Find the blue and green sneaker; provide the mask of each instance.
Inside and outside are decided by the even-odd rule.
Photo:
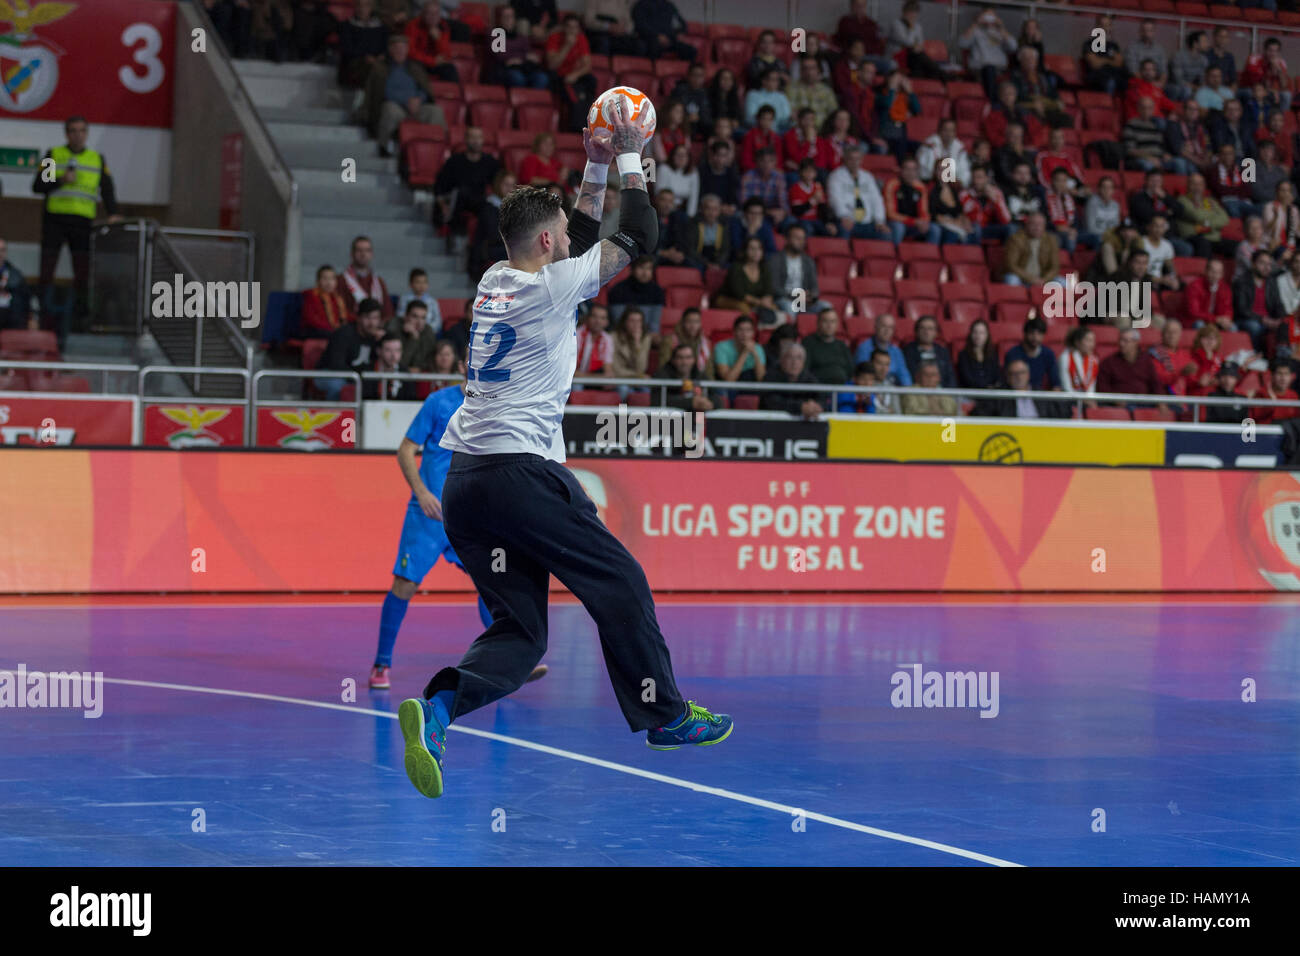
[[[692,701],[688,701],[688,711],[679,721],[671,725],[653,729],[647,732],[647,746],[659,750],[671,750],[683,745],[707,746],[719,743],[730,735],[734,726],[732,718],[724,714],[715,715]]]
[[[429,798],[437,798],[443,794],[442,763],[446,745],[446,729],[439,721],[430,702],[422,699],[407,699],[400,704],[398,712],[399,723],[405,740],[404,764],[408,777],[419,792]]]

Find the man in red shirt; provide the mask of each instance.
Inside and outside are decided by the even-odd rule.
[[[431,76],[443,81],[459,83],[459,72],[451,61],[451,35],[447,25],[443,23],[440,3],[430,2],[423,7],[419,17],[409,20],[404,31],[410,42],[409,58],[423,65]]]
[[[1268,92],[1278,96],[1278,105],[1283,111],[1289,110],[1291,99],[1291,83],[1286,62],[1282,56],[1280,42],[1276,37],[1265,40],[1263,54],[1249,56],[1239,78],[1239,85],[1242,90],[1247,90],[1256,85],[1263,85]]]
[[[884,43],[879,32],[878,25],[867,14],[867,0],[851,0],[850,7],[851,12],[840,19],[835,36],[836,43],[842,49],[847,49],[854,40],[861,40],[864,45],[864,52],[870,55],[881,56],[884,52]]]
[[[1190,323],[1214,324],[1224,331],[1233,331],[1233,306],[1231,285],[1224,280],[1224,263],[1217,259],[1209,259],[1206,265],[1204,274],[1193,279],[1187,286],[1185,298],[1185,316]]]
[[[1140,350],[1140,333],[1132,328],[1121,331],[1118,351],[1101,362],[1098,373],[1097,393],[1144,394],[1167,394],[1157,373],[1156,364],[1150,355]]]
[[[1167,391],[1174,394],[1185,394],[1185,377],[1194,373],[1196,369],[1189,350],[1179,348],[1182,331],[1182,325],[1177,319],[1169,318],[1161,329],[1161,342],[1147,350],[1153,360],[1158,380]]]
[[[1288,359],[1279,357],[1274,359],[1270,365],[1270,373],[1264,380],[1264,390],[1260,392],[1250,392],[1246,397],[1296,402],[1300,397],[1291,387],[1295,374]],[[1300,407],[1283,407],[1265,406],[1251,408],[1251,417],[1259,424],[1273,424],[1283,420],[1300,416]]]
[[[981,239],[1006,239],[1010,232],[1011,214],[1001,190],[991,182],[988,168],[983,165],[974,165],[971,170],[971,186],[961,192],[959,197],[963,213],[972,224]]]
[[[1068,188],[1076,198],[1085,199],[1088,193],[1081,168],[1077,159],[1065,146],[1065,134],[1063,129],[1055,128],[1048,135],[1048,147],[1038,153],[1035,159],[1035,167],[1039,182],[1046,190],[1052,187],[1052,173],[1059,168],[1064,169],[1069,177]]]
[[[570,12],[564,16],[561,26],[548,36],[544,48],[547,69],[556,74],[561,84],[561,91],[568,103],[567,129],[571,132],[580,132],[585,125],[587,111],[596,94],[596,78],[591,72],[590,46],[581,26],[580,17]]]
[[[1161,118],[1168,117],[1176,108],[1176,104],[1166,96],[1158,81],[1158,67],[1153,60],[1143,60],[1137,76],[1130,78],[1125,94],[1125,122],[1138,114],[1137,103],[1144,98],[1150,98],[1155,106],[1155,114]]]

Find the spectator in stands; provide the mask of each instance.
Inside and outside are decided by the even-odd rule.
[[[1026,393],[1018,398],[986,398],[978,400],[972,414],[979,417],[992,417],[1030,419],[1064,418],[1069,416],[1069,405],[1063,402],[1034,398],[1032,385],[1033,377],[1030,366],[1023,358],[1011,357],[1009,353],[1004,372],[1005,381],[1000,386],[1006,389]]]
[[[385,320],[393,316],[393,305],[384,281],[372,267],[374,254],[371,240],[366,236],[357,236],[351,244],[351,262],[343,274],[344,294],[349,303],[349,312],[359,315],[360,305],[366,299],[378,300]]]
[[[484,81],[490,81],[509,87],[524,87],[536,89],[548,89],[551,84],[551,75],[539,61],[528,32],[520,26],[514,8],[508,5],[497,8],[497,26],[502,32],[498,41],[501,49],[494,50],[495,54],[485,65]]]
[[[1275,142],[1271,140],[1264,140],[1257,143],[1258,157],[1255,170],[1255,180],[1251,185],[1250,197],[1253,204],[1264,209],[1264,216],[1268,217],[1268,208],[1276,198],[1278,186],[1290,178],[1290,169],[1277,163],[1276,158],[1277,152]]]
[[[1232,217],[1244,219],[1250,216],[1259,215],[1261,210],[1250,202],[1251,184],[1245,181],[1237,152],[1231,143],[1225,143],[1218,149],[1218,159],[1208,170],[1212,184],[1212,189]]]
[[[1188,178],[1187,193],[1175,200],[1175,224],[1180,238],[1191,247],[1193,255],[1204,258],[1214,253],[1221,255],[1231,255],[1235,247],[1235,242],[1223,242],[1221,232],[1231,219],[1222,205],[1206,192],[1205,178],[1199,173],[1193,173]]]
[[[733,256],[743,250],[745,242],[750,238],[758,238],[767,254],[776,250],[775,233],[770,219],[766,214],[766,208],[759,197],[753,197],[743,203],[741,214],[731,219],[730,232],[730,244]]]
[[[962,213],[971,226],[976,243],[983,239],[1005,240],[1013,229],[1011,214],[1001,190],[991,182],[987,166],[975,164],[971,171],[971,186],[960,194]]]
[[[884,352],[888,359],[886,370],[896,380],[889,384],[912,385],[911,375],[901,348],[894,341],[896,322],[895,317],[887,313],[877,317],[872,335],[860,343],[855,353],[855,361],[874,361],[874,352]],[[884,383],[885,376],[878,372],[876,377],[879,382]]]
[[[785,178],[777,167],[778,158],[774,150],[764,149],[757,154],[757,166],[741,176],[741,200],[746,201],[752,198],[758,198],[763,201],[766,214],[772,221],[774,228],[780,228],[790,217],[789,201]]]
[[[1202,169],[1213,160],[1208,131],[1201,119],[1202,108],[1197,101],[1189,99],[1182,107],[1181,116],[1175,112],[1166,123],[1164,130],[1164,141],[1167,152],[1177,160],[1181,160],[1184,169],[1189,171]]]
[[[473,321],[473,298],[467,298],[464,303],[462,315],[460,321],[450,326],[446,326],[438,335],[438,340],[450,342],[454,347],[458,356],[465,357],[468,353],[469,334]]]
[[[774,328],[768,337],[767,343],[763,346],[767,368],[774,368],[779,365],[780,357],[789,346],[799,342],[800,338],[797,326],[792,323],[785,323]]]
[[[355,0],[353,16],[338,25],[339,49],[339,83],[346,88],[355,89],[364,87],[373,68],[383,62],[385,52],[388,47],[387,31],[381,19],[374,14],[374,0]]]
[[[599,55],[616,55],[645,56],[645,46],[634,33],[631,12],[631,0],[585,0],[583,19],[583,26],[593,52]]]
[[[1176,206],[1173,198],[1164,188],[1163,173],[1158,169],[1151,169],[1145,175],[1143,189],[1134,193],[1129,197],[1128,206],[1130,216],[1139,232],[1144,232],[1151,219],[1158,214],[1172,220],[1176,214]],[[1189,245],[1180,255],[1191,255]]]
[[[1070,330],[1066,337],[1065,348],[1059,358],[1059,375],[1064,391],[1091,395],[1095,395],[1100,363],[1095,353],[1096,337],[1092,329],[1087,326],[1080,326]]]
[[[684,348],[690,349],[692,357],[691,363],[694,377],[712,378],[712,350],[709,339],[703,332],[701,313],[698,308],[691,307],[684,310],[680,320],[675,327],[664,336],[662,343],[663,354],[673,355],[677,349]]]
[[[1087,278],[1091,281],[1110,281],[1121,277],[1126,267],[1139,234],[1135,224],[1130,218],[1125,218],[1114,228],[1103,234],[1098,249],[1098,253],[1089,269]]]
[[[686,75],[677,81],[671,92],[671,99],[682,103],[688,121],[692,130],[706,134],[712,132],[713,118],[710,91],[706,81],[706,72],[703,63],[692,63]]]
[[[967,68],[978,75],[990,100],[997,97],[997,77],[1009,67],[1008,54],[1017,51],[1016,39],[1008,32],[992,6],[985,6],[979,15],[959,38],[958,44],[961,49],[968,51]]]
[[[1227,361],[1220,366],[1216,380],[1216,387],[1208,393],[1206,397],[1215,398],[1244,398],[1238,387],[1240,383],[1240,366],[1235,362]],[[1206,423],[1225,424],[1239,424],[1250,415],[1244,402],[1231,405],[1207,405],[1201,411],[1202,418]]]
[[[771,150],[776,157],[778,167],[783,159],[783,140],[776,130],[776,110],[768,103],[758,109],[755,125],[747,131],[741,143],[739,169],[745,174],[757,166],[759,153],[765,150]]]
[[[827,180],[828,200],[832,213],[839,225],[839,234],[846,237],[883,239],[892,237],[892,228],[886,225],[886,210],[881,192],[873,176],[861,167],[862,151],[861,146],[849,146],[845,151],[843,165],[831,172]]]
[[[875,63],[870,59],[862,57],[853,62],[847,54],[836,66],[838,80],[835,86],[838,98],[839,108],[847,110],[861,128],[858,132],[874,130],[877,123],[876,98],[883,85],[878,82],[879,71]],[[860,51],[862,46],[856,43],[853,50]]]
[[[555,0],[509,0],[511,5],[522,28],[527,31],[535,42],[543,43],[552,29],[559,23],[559,16],[556,6]]]
[[[800,58],[802,66],[799,79],[788,84],[786,95],[790,108],[797,116],[802,110],[811,109],[814,115],[813,130],[820,126],[838,107],[836,95],[829,85],[823,81],[817,62],[813,57],[806,55]]]
[[[1255,144],[1253,136],[1253,128],[1244,116],[1242,102],[1238,99],[1234,98],[1226,100],[1221,114],[1211,128],[1211,140],[1216,153],[1222,156],[1222,146],[1229,145],[1234,147],[1235,157],[1253,157],[1255,153]]]
[[[960,191],[950,182],[941,179],[937,180],[928,197],[929,211],[940,230],[940,244],[977,244],[980,240],[980,234],[963,210]]]
[[[1206,53],[1207,63],[1207,69],[1216,68],[1220,70],[1223,82],[1229,85],[1235,85],[1237,81],[1237,71],[1235,63],[1235,58],[1229,48],[1231,36],[1227,27],[1219,26],[1214,29],[1212,48]]]
[[[404,317],[411,302],[418,301],[424,305],[427,311],[427,318],[436,331],[442,327],[442,318],[437,299],[430,293],[428,276],[425,270],[417,267],[412,269],[408,276],[409,290],[400,296],[396,312]],[[396,331],[397,319],[394,318],[389,331]],[[407,365],[412,363],[404,359]]]
[[[700,189],[700,175],[691,162],[689,145],[679,144],[674,147],[666,164],[657,167],[657,187],[672,190],[678,209],[684,211],[687,216],[694,216],[697,211]]]
[[[1027,384],[1035,390],[1045,389],[1060,389],[1062,385],[1057,357],[1051,348],[1043,344],[1047,329],[1045,321],[1040,318],[1032,318],[1025,321],[1022,333],[1022,341],[1009,349],[1005,358],[1007,370],[1014,361],[1024,362],[1030,371],[1030,376]]]
[[[1033,180],[1032,168],[1028,162],[1022,160],[1013,167],[1010,183],[1005,194],[1006,203],[1014,225],[1023,226],[1030,215],[1037,214],[1046,215],[1046,197],[1043,190]]]
[[[547,132],[541,132],[534,137],[530,153],[521,160],[517,178],[522,185],[542,186],[554,183],[562,186],[568,181],[570,170],[563,165],[556,153],[556,142],[554,134]]]
[[[875,413],[876,409],[872,393],[839,393],[836,397],[836,411],[842,414],[858,414]],[[872,363],[868,361],[856,363],[850,384],[859,387],[867,387],[877,384]],[[884,355],[883,360],[887,368],[888,355]]]
[[[688,384],[661,387],[661,392],[665,397],[664,405],[689,412],[698,411],[711,411],[715,406],[705,390],[699,387],[693,380],[698,377],[699,370],[694,363],[694,354],[689,346],[682,344],[666,350],[671,358],[658,372],[655,377],[661,379],[682,380]]]
[[[460,83],[460,75],[451,60],[451,33],[443,21],[442,10],[437,0],[431,0],[421,8],[419,16],[408,20],[404,31],[410,45],[410,59],[424,67],[430,75],[446,82]]]
[[[900,72],[895,72],[887,79],[885,90],[875,98],[875,115],[874,138],[879,138],[901,163],[912,145],[907,135],[907,119],[921,114],[920,101],[913,92],[910,80]]]
[[[948,183],[957,183],[964,187],[970,184],[970,162],[963,145],[956,135],[956,121],[950,118],[940,119],[937,132],[924,140],[916,153],[921,179],[928,181],[939,179]]]
[[[1011,71],[1010,78],[1017,90],[1017,102],[1020,109],[1034,115],[1042,123],[1051,127],[1073,127],[1074,120],[1065,111],[1051,77],[1040,68],[1038,51],[1033,46],[1021,46],[1017,52],[1017,67]]]
[[[657,59],[670,54],[681,60],[694,61],[698,51],[692,46],[680,41],[679,36],[687,30],[686,22],[671,0],[637,0],[631,12],[637,35],[651,59]]]
[[[786,95],[780,88],[781,73],[775,70],[768,70],[763,75],[759,85],[749,89],[745,96],[744,105],[744,122],[748,125],[758,124],[762,110],[769,108],[773,111],[773,119],[769,129],[776,134],[781,134],[790,128],[792,121],[791,105]]]
[[[366,298],[358,304],[356,321],[343,324],[330,335],[326,348],[317,366],[320,370],[361,372],[371,369],[380,340],[384,337],[384,319],[380,302],[372,298]],[[328,401],[337,401],[344,387],[350,383],[347,379],[323,376],[313,379],[314,383]]]
[[[468,247],[467,264],[470,277],[475,284],[490,265],[507,257],[504,245],[499,234],[499,220],[501,201],[517,186],[517,179],[514,173],[501,168],[494,177],[492,187],[479,210],[477,225]]]
[[[640,308],[629,307],[623,312],[613,336],[614,350],[609,364],[611,377],[645,379],[650,378],[649,353],[654,343],[654,338],[646,329],[645,317]],[[620,384],[617,388],[620,399],[626,399],[631,392],[646,393],[648,389]]]
[[[906,382],[902,382],[898,374],[894,371],[887,352],[878,349],[870,352],[870,378],[857,373],[853,384],[861,386],[872,384],[894,387],[907,387],[913,385],[910,379]],[[860,404],[864,397],[869,401],[869,408],[850,408],[849,411],[868,411],[884,415],[901,415],[901,396],[896,393],[886,393],[874,392],[864,396],[860,394],[853,396]]]
[[[807,420],[816,420],[829,406],[829,396],[805,391],[789,391],[766,390],[761,393],[760,408],[772,411],[784,411]],[[806,350],[796,341],[783,351],[778,366],[767,371],[762,381],[773,383],[788,383],[813,384],[817,381],[806,367]]]
[[[656,189],[652,202],[659,223],[659,237],[654,253],[659,264],[678,265],[685,265],[686,255],[682,246],[684,214],[676,209],[676,199],[671,190],[664,188]]]
[[[925,315],[917,320],[914,330],[914,340],[903,347],[902,352],[912,380],[918,380],[918,370],[924,363],[933,363],[939,371],[942,388],[954,388],[957,384],[956,375],[948,348],[938,343],[938,323],[934,316]]]
[[[1187,284],[1185,299],[1185,318],[1196,327],[1206,324],[1214,324],[1226,331],[1234,331],[1232,287],[1224,279],[1224,264],[1220,259],[1210,258],[1206,263],[1204,273]],[[1167,321],[1162,332],[1171,324]]]
[[[957,398],[950,396],[929,394],[923,395],[903,395],[901,401],[901,413],[905,415],[914,415],[938,417],[955,417],[960,413]],[[915,387],[919,389],[932,389],[944,387],[941,383],[941,368],[936,362],[926,360],[918,365],[915,375],[916,383]]]
[[[650,153],[658,164],[665,164],[676,147],[680,145],[691,145],[692,135],[684,105],[677,100],[670,100],[660,108],[656,133],[649,143]]]
[[[1192,359],[1190,350],[1180,348],[1182,325],[1176,318],[1168,318],[1160,330],[1161,338],[1160,342],[1147,349],[1155,365],[1157,376],[1163,388],[1171,394],[1186,394],[1187,376],[1195,374],[1196,366]]]
[[[1081,201],[1087,198],[1088,190],[1083,181],[1083,173],[1078,162],[1065,146],[1065,132],[1061,129],[1052,129],[1048,135],[1048,147],[1036,154],[1034,166],[1038,183],[1045,189],[1051,188],[1053,173],[1059,168],[1067,173],[1067,187],[1072,194]]]
[[[596,78],[591,72],[590,47],[581,26],[581,20],[576,14],[567,13],[560,26],[547,37],[544,48],[546,68],[556,77],[555,88],[562,104],[562,126],[572,132],[580,132],[585,125],[589,106],[596,96]]]
[[[1000,187],[1010,190],[1015,184],[1015,169],[1022,164],[1029,167],[1026,185],[1033,182],[1033,173],[1035,154],[1025,143],[1025,126],[1017,121],[1007,125],[1005,144],[996,151],[994,161],[996,178]]]
[[[819,135],[815,115],[811,109],[806,108],[799,111],[797,125],[787,132],[783,139],[784,168],[788,184],[793,185],[800,177],[800,168],[803,162],[809,161],[813,163],[815,175],[823,176],[831,170],[836,163],[833,150],[828,140]]]
[[[808,370],[815,381],[830,384],[842,384],[852,377],[855,362],[849,347],[839,336],[840,319],[834,308],[827,306],[818,311],[816,331],[801,341],[806,353]]]
[[[1295,153],[1293,137],[1285,130],[1286,116],[1281,110],[1273,110],[1267,115],[1266,128],[1257,131],[1255,135],[1257,150],[1262,152],[1264,142],[1273,143],[1275,150],[1274,160],[1288,170],[1294,163]]]
[[[1108,15],[1102,14],[1097,17],[1096,26],[1102,31],[1099,36],[1090,30],[1083,41],[1081,54],[1084,84],[1087,88],[1104,92],[1112,96],[1122,92],[1128,79],[1121,46],[1113,41],[1114,36],[1112,18]],[[1102,47],[1096,49],[1098,42]]]
[[[722,118],[728,118],[738,123],[744,115],[734,72],[725,66],[716,72],[709,84],[709,103],[715,126],[714,135],[719,135],[716,128],[717,121]]]
[[[1129,328],[1135,319],[1140,318],[1158,328],[1163,325],[1165,318],[1159,306],[1155,288],[1149,269],[1151,255],[1139,240],[1130,244],[1128,256],[1117,277],[1118,281],[1128,284],[1129,288],[1139,290],[1136,298],[1130,296],[1126,310],[1121,300],[1121,312],[1109,317],[1109,323],[1121,328]]]
[[[1125,56],[1125,66],[1130,73],[1138,75],[1144,62],[1150,60],[1156,68],[1156,81],[1163,81],[1167,74],[1168,54],[1156,39],[1156,24],[1154,20],[1145,19],[1140,23],[1138,38],[1129,48]]]
[[[1198,88],[1192,99],[1206,112],[1211,122],[1216,122],[1227,103],[1235,99],[1235,93],[1232,87],[1223,83],[1223,73],[1218,66],[1207,66],[1203,84]]]
[[[833,113],[822,129],[822,136],[830,145],[833,157],[830,167],[832,171],[844,164],[846,151],[851,147],[857,146],[863,154],[873,150],[882,154],[888,151],[887,146],[882,139],[868,144],[862,136],[862,130],[857,119],[847,109],[839,109]]]
[[[758,37],[754,54],[747,65],[745,71],[747,85],[752,88],[763,83],[769,70],[778,72],[778,88],[785,86],[789,71],[785,62],[779,57],[776,35],[773,30],[763,30]]]
[[[440,312],[435,325],[429,308],[423,300],[415,298],[406,302],[401,316],[393,318],[388,324],[386,330],[388,336],[396,337],[401,344],[400,360],[404,370],[419,372],[432,370],[438,345],[436,328],[441,326]],[[433,299],[433,304],[436,309],[438,304]]]
[[[919,21],[920,6],[917,0],[908,0],[903,5],[900,16],[889,26],[886,56],[897,60],[911,76],[935,79],[943,77],[939,67],[924,51],[924,33]]]
[[[1003,81],[998,84],[995,99],[987,108],[981,122],[981,131],[995,149],[999,150],[1006,145],[1010,126],[1017,122],[1022,126],[1019,151],[1023,153],[1025,138],[1030,139],[1044,127],[1035,115],[1021,109],[1017,101],[1017,90],[1015,84],[1009,81]]]
[[[1273,254],[1275,260],[1288,261],[1295,255],[1297,237],[1300,233],[1300,210],[1296,206],[1294,200],[1294,186],[1288,179],[1277,184],[1275,198],[1264,206],[1262,218],[1264,238],[1267,247]]]
[[[7,257],[7,241],[0,237],[0,329],[25,329],[29,328],[30,304],[30,294],[23,274]],[[345,312],[340,321],[347,319]],[[320,280],[320,274],[318,270],[318,285]],[[334,270],[329,270],[332,277]]]
[[[1099,179],[1097,191],[1089,196],[1084,208],[1083,226],[1084,232],[1096,238],[1098,245],[1107,233],[1117,229],[1122,221],[1122,210],[1119,203],[1115,198],[1115,179],[1109,175]]]
[[[1286,324],[1288,319],[1300,313],[1300,256],[1294,256],[1285,263],[1285,267],[1270,278],[1266,295],[1267,318],[1274,321],[1271,330],[1271,341],[1265,341],[1269,353],[1275,353],[1280,346],[1288,345]]]
[[[940,227],[931,218],[928,195],[919,174],[919,167],[915,158],[910,156],[902,161],[899,175],[886,183],[883,193],[885,215],[892,241],[897,245],[905,239],[916,239],[938,245],[941,235]]]
[[[362,397],[368,400],[381,399],[385,400],[412,401],[417,399],[415,383],[409,380],[393,379],[363,379]],[[400,335],[393,333],[387,333],[380,338],[373,361],[365,371],[407,373],[411,371],[402,363],[403,343]]]
[[[736,166],[734,146],[730,140],[714,139],[708,144],[708,161],[698,169],[700,195],[713,195],[717,197],[721,205],[722,214],[729,216],[734,215],[740,203],[740,174]]]
[[[1291,387],[1295,379],[1295,373],[1289,360],[1283,357],[1275,357],[1269,365],[1269,375],[1262,376],[1263,390],[1258,392],[1251,390],[1247,392],[1247,397],[1271,400],[1296,402],[1300,397]],[[1300,416],[1300,408],[1293,407],[1258,406],[1251,409],[1251,417],[1259,424],[1272,424]]]
[[[838,22],[834,38],[837,45],[842,49],[846,49],[856,40],[863,43],[865,54],[880,58],[885,49],[884,41],[880,34],[877,24],[867,14],[867,0],[851,0],[849,13],[842,17]]]
[[[399,126],[404,120],[413,119],[421,123],[447,126],[441,107],[434,103],[430,77],[423,66],[409,59],[409,41],[403,33],[389,36],[387,59],[374,63],[366,82],[365,107],[368,128],[378,142],[381,155],[391,157],[393,144]]]
[[[1124,115],[1127,120],[1138,115],[1141,99],[1150,99],[1152,104],[1151,116],[1162,119],[1175,111],[1177,105],[1165,95],[1156,71],[1156,65],[1149,59],[1143,62],[1138,74],[1130,78],[1125,92],[1124,103]]]
[[[682,254],[682,264],[689,265],[704,271],[710,266],[724,267],[729,263],[732,245],[730,239],[731,230],[721,217],[722,206],[718,196],[708,193],[700,198],[698,215],[690,219],[682,225],[679,247]],[[759,208],[758,217],[766,226],[766,219]]]
[[[786,317],[778,308],[775,299],[775,290],[770,271],[765,262],[764,244],[756,237],[752,236],[740,247],[741,253],[728,270],[726,278],[716,298],[717,308],[735,309],[754,317],[759,327],[770,328],[783,323]]]
[[[807,229],[797,221],[788,227],[785,233],[785,242],[782,250],[768,255],[767,266],[775,294],[776,307],[783,312],[790,314],[790,321],[797,321],[796,311],[816,313],[830,304],[821,300],[815,263],[806,250]],[[795,296],[800,289],[803,294],[802,304],[796,309]]]
[[[439,170],[433,188],[436,207],[435,224],[448,224],[453,234],[463,234],[470,216],[478,216],[481,212],[491,186],[500,170],[500,162],[496,157],[484,151],[485,136],[481,127],[466,127],[464,148],[451,154]]]
[[[577,361],[574,375],[578,377],[589,376],[611,376],[614,347],[613,337],[608,333],[609,315],[607,308],[599,303],[592,303],[577,330],[576,338]]]
[[[1140,350],[1140,331],[1131,328],[1121,331],[1119,339],[1119,349],[1100,363],[1097,382],[1097,391],[1104,394],[1167,394],[1157,374],[1155,363],[1149,354]]]
[[[958,386],[963,389],[994,388],[1000,379],[1001,371],[996,345],[992,342],[988,324],[983,318],[974,320],[967,332],[965,344],[957,356],[956,373]]]
[[[1244,238],[1237,244],[1235,255],[1236,276],[1250,270],[1255,252],[1261,249],[1271,251],[1265,238],[1262,218],[1256,214],[1243,219]]]
[[[1213,325],[1206,325],[1198,329],[1195,335],[1190,355],[1192,370],[1185,374],[1183,383],[1185,394],[1195,396],[1207,394],[1215,385],[1218,372],[1227,357],[1222,350],[1222,338],[1218,328]]]
[[[741,315],[733,322],[733,337],[718,343],[714,352],[715,377],[719,380],[729,382],[746,381],[751,382],[764,380],[766,375],[765,355],[756,338],[756,327],[753,319],[747,315]]]
[[[1173,100],[1180,102],[1190,99],[1204,80],[1208,62],[1206,54],[1210,47],[1210,36],[1203,30],[1193,30],[1187,36],[1184,48],[1175,53],[1171,61],[1166,92]]]
[[[1271,97],[1276,97],[1276,105],[1284,111],[1289,110],[1291,101],[1291,80],[1285,59],[1281,56],[1281,44],[1279,38],[1271,37],[1264,41],[1263,54],[1248,57],[1241,76],[1239,85],[1243,91],[1261,84]]]
[[[625,309],[635,307],[641,312],[643,323],[652,333],[657,334],[665,301],[665,292],[655,279],[655,258],[650,255],[641,255],[632,264],[630,277],[610,287],[608,297],[609,311],[615,320],[620,319]]]
[[[325,0],[294,0],[289,40],[289,45],[297,61],[323,63],[327,54],[326,39],[339,27]]]
[[[1078,212],[1077,205],[1068,185],[1070,179],[1064,169],[1058,167],[1052,175],[1051,187],[1045,197],[1045,214],[1052,232],[1056,235],[1062,248],[1072,253],[1077,245],[1081,243],[1087,247],[1094,247],[1100,238],[1096,234],[1080,233],[1078,226]]]
[[[1267,249],[1261,248],[1254,253],[1249,271],[1240,271],[1233,283],[1234,321],[1238,330],[1247,332],[1251,337],[1255,350],[1264,353],[1268,336],[1280,324],[1279,320],[1272,317],[1267,301],[1270,279],[1274,271],[1274,259]]]
[[[1172,261],[1176,255],[1173,245],[1166,237],[1170,222],[1165,216],[1157,214],[1149,221],[1146,231],[1138,240],[1139,247],[1148,253],[1148,272],[1155,286],[1160,290],[1175,290],[1181,288],[1181,282],[1172,266]]]
[[[1148,170],[1159,168],[1184,174],[1189,169],[1185,160],[1166,151],[1163,125],[1154,116],[1155,105],[1150,97],[1143,97],[1138,100],[1136,113],[1124,126],[1121,136],[1126,164],[1133,168]]]

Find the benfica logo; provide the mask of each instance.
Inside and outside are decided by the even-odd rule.
[[[59,20],[76,9],[76,4],[57,2],[38,2],[33,6],[26,0],[0,0],[0,23],[11,24],[12,30],[0,36],[0,108],[14,113],[25,113],[38,109],[50,99],[58,84],[58,58],[65,52],[52,42],[35,36],[32,29]]]
[[[198,408],[194,406],[166,407],[160,409],[163,415],[180,425],[184,426],[182,430],[173,433],[167,436],[166,441],[171,448],[178,449],[197,447],[217,447],[224,443],[220,435],[207,429],[207,426],[225,418],[231,410],[227,408]]]
[[[272,413],[275,419],[296,430],[278,441],[279,447],[310,451],[335,447],[328,436],[318,433],[318,429],[332,422],[340,416],[338,412],[314,412],[304,409],[293,411],[277,411]]]

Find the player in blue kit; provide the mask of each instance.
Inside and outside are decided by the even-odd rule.
[[[572,215],[566,219],[560,199],[543,188],[520,186],[501,201],[500,230],[509,257],[484,272],[473,304],[465,399],[448,423],[440,447],[454,452],[443,489],[447,533],[492,615],[492,624],[475,640],[456,667],[442,668],[427,684],[421,697],[403,700],[397,712],[405,742],[404,767],[415,788],[428,798],[442,795],[447,729],[453,720],[508,695],[524,683],[547,649],[549,580],[552,574],[576,595],[594,620],[615,698],[631,730],[645,732],[647,746],[663,750],[720,743],[732,733],[733,720],[688,701],[679,693],[646,576],[635,558],[601,521],[594,503],[566,467],[561,425],[577,362],[575,310],[636,257],[657,247],[658,217],[648,198],[641,163],[646,131],[616,110],[608,145],[584,133],[588,163]],[[598,236],[610,161],[616,158],[622,184],[618,233],[603,241]]]
[[[410,601],[419,585],[440,557],[464,571],[464,566],[449,542],[444,528],[440,497],[453,453],[439,445],[448,423],[464,399],[463,385],[456,385],[438,390],[429,395],[406,432],[398,452],[399,466],[412,490],[401,534],[392,587],[382,606],[378,648],[369,679],[371,689],[388,689],[390,685],[392,655],[396,639]],[[480,595],[478,602],[480,617],[485,628],[492,624],[492,616]],[[528,676],[527,682],[545,676],[548,667],[539,664]],[[465,374],[464,359],[457,363],[457,372]],[[421,460],[417,467],[416,456],[422,449]]]

